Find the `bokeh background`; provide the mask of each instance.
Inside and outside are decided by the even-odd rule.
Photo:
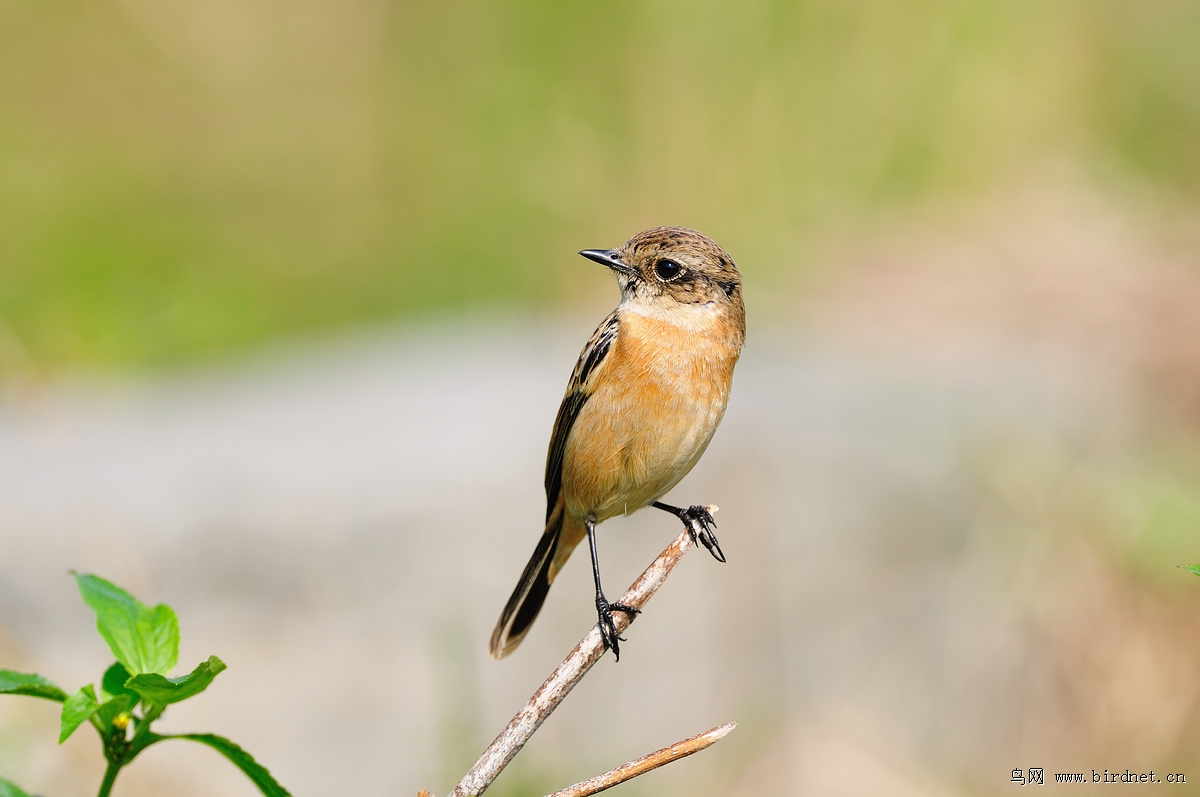
[[[66,570],[94,571],[180,613],[185,667],[216,653],[231,666],[204,696],[167,712],[167,730],[220,732],[251,750],[294,794],[444,794],[594,619],[586,557],[572,559],[522,650],[499,664],[485,655],[490,629],[540,531],[542,469],[551,421],[577,350],[617,296],[610,276],[573,254],[663,223],[695,226],[725,245],[745,273],[750,332],[725,424],[675,503],[716,503],[728,566],[689,556],[632,630],[622,663],[601,662],[490,791],[500,795],[544,794],[732,718],[741,727],[717,747],[620,788],[631,795],[992,795],[1012,791],[1011,770],[1178,772],[1200,784],[1200,580],[1175,566],[1200,557],[1200,2],[1082,0],[674,3],[392,3],[369,0],[0,3],[0,666],[42,673],[72,691],[111,663]],[[89,794],[100,780],[99,744],[84,731],[58,749],[53,704],[0,699],[0,774],[41,795]],[[120,775],[121,795],[254,795],[253,787],[205,747],[157,746]],[[642,513],[604,525],[600,548],[610,594],[629,582],[678,531],[670,517]]]

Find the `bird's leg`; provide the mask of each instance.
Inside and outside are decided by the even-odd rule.
[[[609,603],[605,597],[601,585],[600,574],[595,536],[595,519],[589,516],[586,520],[586,528],[590,549],[596,593],[595,602],[598,615],[598,626],[604,642],[614,653],[615,660],[619,662],[619,642],[624,640],[618,636],[612,614],[613,610],[621,611],[631,618],[640,613],[640,610],[618,603]]]
[[[698,541],[703,544],[713,557],[723,564],[726,560],[713,530],[716,525],[714,517],[706,506],[694,505],[685,509],[655,501],[651,505],[656,508],[666,511],[675,515],[683,522],[693,541]]]

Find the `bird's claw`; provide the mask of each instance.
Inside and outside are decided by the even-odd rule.
[[[700,505],[694,505],[683,511],[681,517],[686,525],[693,542],[699,541],[717,561],[724,563],[726,559],[720,547],[716,536],[713,530],[716,526],[715,518],[708,507]]]
[[[629,617],[631,622],[635,617],[641,613],[640,609],[620,603],[611,603],[608,607],[612,610],[619,611],[625,614]]]
[[[626,641],[618,635],[612,613],[614,610],[623,612],[631,619],[641,612],[638,609],[618,603],[609,603],[602,594],[596,596],[596,605],[598,617],[598,627],[604,644],[613,651],[615,660],[619,662],[619,641]]]

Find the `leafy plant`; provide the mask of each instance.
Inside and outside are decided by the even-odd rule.
[[[84,722],[90,722],[100,736],[107,767],[97,797],[109,796],[119,771],[147,747],[168,739],[185,739],[205,744],[221,753],[246,774],[267,797],[288,797],[288,793],[251,755],[229,740],[212,734],[156,734],[151,727],[169,705],[201,694],[227,665],[213,655],[182,677],[168,677],[178,660],[179,630],[175,612],[164,603],[150,608],[113,583],[94,575],[74,574],[85,603],[95,612],[97,628],[117,660],[103,673],[98,692],[90,683],[69,694],[41,675],[0,669],[0,694],[28,695],[62,703],[59,743],[66,741]],[[0,778],[0,797],[28,797],[11,783]]]

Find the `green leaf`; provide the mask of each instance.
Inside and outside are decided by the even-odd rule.
[[[267,797],[290,797],[290,793],[277,782],[264,767],[257,763],[250,754],[229,740],[212,734],[182,734],[166,736],[162,738],[174,738],[187,739],[207,745],[220,752],[243,771]]]
[[[99,723],[106,731],[112,730],[114,721],[118,716],[128,713],[137,702],[137,695],[131,694],[119,695],[103,702],[97,701],[93,685],[86,685],[66,698],[62,713],[59,743],[63,743],[81,724],[94,716]]]
[[[40,675],[20,673],[10,670],[0,670],[0,694],[14,694],[38,697],[63,702],[67,697],[65,692],[59,687]],[[3,792],[0,792],[0,797],[3,797]]]
[[[1184,564],[1180,566],[1194,574],[1200,577],[1200,564],[1192,563],[1194,564]]]
[[[134,702],[136,705],[138,694],[130,690],[125,685],[131,676],[120,662],[116,662],[106,671],[103,677],[101,687],[102,697],[109,698],[124,695],[129,695],[135,698]]]
[[[89,719],[100,707],[95,695],[93,687],[90,683],[65,698],[62,712],[59,745],[68,739],[81,724]]]
[[[109,730],[113,729],[116,718],[131,711],[138,699],[136,695],[119,695],[101,704],[94,714],[104,728]]]
[[[207,661],[203,662],[187,675],[179,678],[168,678],[158,674],[139,674],[130,678],[125,685],[127,689],[138,694],[145,702],[164,706],[184,700],[204,691],[220,671],[226,670],[226,665],[217,657],[211,656]]]
[[[30,795],[11,782],[0,777],[0,797],[32,797]]]
[[[177,663],[179,639],[178,621],[173,610],[163,603],[151,608],[146,606],[119,587],[97,576],[85,574],[74,574],[84,601],[95,611],[98,630],[118,660],[130,674],[153,673],[166,674]]]

